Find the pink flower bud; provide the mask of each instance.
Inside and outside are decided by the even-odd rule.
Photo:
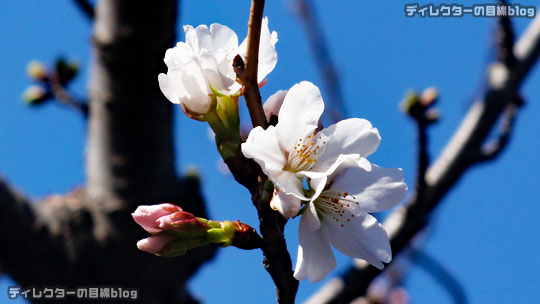
[[[163,230],[159,227],[160,223],[157,221],[162,217],[167,216],[179,211],[183,211],[181,208],[175,205],[167,203],[162,204],[147,206],[139,206],[132,215],[136,223],[142,226],[142,228],[151,233],[157,233]]]
[[[182,211],[178,211],[172,214],[160,217],[157,221],[159,229],[166,231],[170,231],[180,236],[184,236],[193,237],[202,236],[206,235],[206,231],[209,229],[208,225],[202,222],[192,214],[187,212]]]
[[[157,234],[141,240],[137,242],[137,246],[139,250],[145,251],[150,253],[159,254],[163,248],[174,241],[175,237],[171,235],[161,234]]]

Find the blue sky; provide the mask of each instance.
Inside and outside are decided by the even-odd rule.
[[[328,1],[315,1],[333,58],[342,78],[344,95],[349,116],[369,119],[379,130],[383,140],[378,151],[369,159],[382,167],[403,167],[407,183],[412,187],[415,174],[415,132],[413,124],[397,109],[405,90],[436,86],[440,92],[441,121],[430,129],[430,153],[437,155],[453,133],[472,101],[481,90],[480,84],[487,64],[493,57],[492,42],[495,20],[487,18],[405,18],[403,1],[345,1],[339,4]],[[539,295],[540,244],[538,240],[540,208],[539,201],[540,142],[538,137],[540,110],[540,70],[536,67],[521,90],[526,103],[519,115],[514,135],[507,150],[494,162],[471,169],[447,196],[432,218],[433,224],[425,250],[448,268],[463,285],[471,303],[533,303]],[[85,96],[91,58],[89,45],[91,26],[69,1],[48,2],[35,0],[5,0],[0,5],[0,36],[4,38],[0,54],[2,69],[0,76],[0,173],[22,191],[37,199],[56,193],[65,193],[85,182],[84,168],[86,128],[79,116],[65,108],[54,106],[31,109],[22,104],[20,94],[30,84],[25,73],[25,66],[32,58],[51,64],[56,56],[63,54],[80,62],[82,71],[72,86],[76,95]],[[201,175],[211,217],[217,220],[240,220],[257,227],[257,218],[246,191],[228,176],[217,172],[218,154],[204,124],[190,120],[177,111],[176,132],[177,165],[180,173],[195,165]],[[274,291],[270,278],[261,266],[261,252],[226,248],[197,274],[189,284],[192,291],[206,303],[273,303]],[[292,1],[267,1],[265,15],[269,17],[270,28],[278,32],[278,63],[262,91],[263,99],[280,89],[288,89],[297,82],[308,80],[323,87],[308,48],[303,30],[294,14]],[[193,25],[221,23],[233,28],[241,39],[246,35],[249,1],[225,0],[183,0],[180,23]],[[413,269],[405,282],[414,303],[451,303],[444,291],[420,269]],[[285,231],[291,254],[295,260],[297,221],[290,221]],[[299,303],[323,285],[301,282],[298,297]],[[350,262],[348,258],[338,253],[338,267],[334,275],[347,268]],[[0,300],[4,298],[8,277],[0,278]],[[527,19],[517,19],[515,25],[519,34],[526,27]],[[225,275],[235,278],[215,284],[215,277]]]

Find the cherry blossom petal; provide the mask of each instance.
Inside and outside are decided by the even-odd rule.
[[[214,51],[220,49],[238,49],[238,39],[236,33],[228,27],[220,24],[215,23],[210,26],[211,43],[212,43],[211,48],[206,48]]]
[[[241,145],[241,150],[245,157],[254,159],[259,165],[265,174],[274,182],[276,187],[281,191],[287,194],[291,194],[302,200],[307,200],[303,192],[303,185],[300,178],[295,172],[291,172],[283,169],[287,161],[283,152],[279,147],[275,126],[270,126],[265,130],[260,127],[254,128],[250,133],[246,142]]]
[[[351,204],[353,208],[354,212],[377,212],[389,209],[393,207],[405,196],[407,189],[401,169],[393,168],[381,168],[372,164],[372,170],[368,171],[359,167],[351,167],[344,170],[333,180],[331,192],[348,193],[347,198],[359,204]]]
[[[326,185],[332,181],[334,177],[347,168],[361,166],[367,170],[371,170],[371,165],[368,160],[361,157],[357,154],[350,155],[340,155],[337,159],[326,172],[304,171],[298,172],[298,175],[308,178],[310,186],[315,192],[312,194],[311,199],[312,201],[316,199],[322,192]]]
[[[241,150],[245,157],[254,159],[259,165],[265,174],[271,178],[281,172],[286,162],[285,156],[279,147],[275,127],[271,126],[265,130],[261,127],[254,128],[250,133],[245,143],[241,144]]]
[[[182,42],[178,42],[176,47],[168,49],[165,54],[164,60],[169,70],[182,67],[186,63],[194,60],[194,54],[192,49]]]
[[[319,119],[324,109],[324,105],[320,91],[317,87],[310,82],[304,81],[293,86],[288,92],[282,104],[278,118],[279,122],[276,127],[278,139],[281,147],[287,151],[292,150],[297,141],[303,140],[315,130],[318,126]]]
[[[259,83],[273,70],[276,65],[277,61],[277,53],[275,49],[275,45],[278,41],[277,37],[277,33],[275,31],[271,33],[268,26],[268,18],[266,17],[262,20],[259,52],[258,73],[257,78]]]
[[[295,173],[284,170],[276,173],[268,177],[274,182],[274,183],[277,188],[281,191],[287,194],[293,195],[302,200],[310,200],[304,195],[302,179]]]
[[[348,154],[346,155],[340,155],[336,161],[327,169],[326,173],[328,176],[328,181],[333,182],[342,172],[348,168],[354,167],[358,167],[363,169],[367,171],[372,171],[372,164],[367,159],[362,157],[358,154]]]
[[[212,100],[210,96],[211,92],[209,85],[202,71],[198,65],[193,62],[189,62],[181,71],[181,81],[185,91],[179,92],[186,94],[181,98],[185,107],[191,111],[198,113],[204,114],[208,112],[212,103]]]
[[[303,280],[307,278],[312,282],[317,282],[321,280],[336,267],[336,261],[330,245],[323,235],[322,230],[318,229],[309,229],[313,226],[308,223],[313,221],[314,215],[307,209],[300,221],[298,234],[299,238],[299,243],[297,259],[295,268],[294,277],[299,280]]]
[[[305,214],[306,219],[304,221],[306,222],[304,222],[307,228],[311,230],[319,230],[322,224],[320,220],[314,203],[309,203],[308,207],[304,212],[304,214],[302,214],[303,218]],[[309,213],[311,214],[306,214]]]
[[[169,101],[173,103],[177,104],[181,103],[181,98],[184,94],[185,89],[184,89],[181,78],[181,70],[173,70],[175,71],[170,71],[166,74],[162,73],[158,75],[159,86],[162,92]]]
[[[273,70],[277,62],[277,53],[275,49],[275,44],[278,42],[277,33],[274,31],[270,33],[268,26],[268,19],[269,18],[265,17],[262,22],[261,29],[261,34],[259,48],[259,54],[258,73],[257,78],[259,83],[263,81],[266,76]],[[238,54],[245,58],[247,50],[247,37],[241,44],[238,49]]]
[[[297,215],[301,207],[301,203],[300,199],[293,195],[287,194],[282,191],[278,190],[271,199],[270,206],[274,209],[281,213],[284,217],[293,217]]]
[[[288,91],[286,90],[280,90],[270,96],[264,104],[263,107],[267,121],[271,121],[270,120],[273,115],[278,116],[285,97]]]
[[[296,175],[301,176],[307,178],[310,186],[315,192],[311,195],[312,200],[318,197],[325,187],[327,182],[327,174],[324,172],[305,171],[301,171]]]
[[[184,28],[185,35],[186,45],[193,50],[196,55],[198,55],[199,51],[199,40],[203,41],[204,40],[205,40],[203,36],[208,36],[203,34],[208,33],[208,29],[206,25],[201,25],[196,28],[198,29],[194,29],[192,25],[186,25],[182,28]],[[200,38],[197,36],[201,36]]]
[[[366,213],[354,214],[347,210],[343,210],[342,216],[338,220],[334,220],[325,218],[324,224],[322,228],[325,236],[337,250],[349,256],[365,260],[370,264],[380,269],[385,268],[381,261],[389,264],[392,255],[389,240],[386,232],[380,223],[372,216]]]
[[[321,171],[326,171],[335,161],[340,154],[359,154],[366,159],[371,154],[376,151],[381,139],[377,129],[372,127],[371,123],[364,119],[353,118],[341,121],[325,129],[320,132],[322,138],[326,141],[324,153],[321,153],[317,161],[316,168],[314,165],[314,170]]]
[[[213,54],[207,51],[202,51],[200,57],[200,62],[201,68],[209,83],[216,89],[222,93],[227,94],[231,94],[235,92],[229,92],[229,88],[235,83],[235,80],[227,77],[224,74],[220,73],[219,67],[215,57]]]

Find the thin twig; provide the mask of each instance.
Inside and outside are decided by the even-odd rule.
[[[424,191],[427,186],[426,182],[425,175],[427,171],[429,163],[428,144],[428,138],[427,129],[429,125],[429,121],[425,118],[425,113],[424,113],[414,121],[416,121],[418,141],[418,158],[417,156],[418,162],[417,174],[416,187],[416,191],[419,196],[422,196]]]
[[[262,105],[261,97],[257,80],[260,37],[262,22],[265,0],[252,0],[252,4],[250,12],[250,18],[248,27],[247,48],[245,67],[241,72],[237,73],[238,80],[244,87],[244,96],[250,116],[252,121],[253,127],[260,126],[264,128],[268,126]]]
[[[82,13],[91,21],[94,20],[95,16],[95,11],[93,6],[91,2],[87,0],[73,0]]]
[[[515,39],[515,36],[510,18],[509,16],[502,16],[498,19],[499,25],[497,31],[496,37],[497,51],[497,57],[498,61],[502,63],[510,69],[516,62],[516,58],[513,51]],[[501,4],[506,5],[508,1],[500,1]]]
[[[76,110],[82,114],[84,118],[88,118],[89,110],[88,103],[83,101],[78,100],[69,94],[56,78],[52,78],[49,83],[51,90],[56,100],[63,104],[68,106]]]
[[[502,82],[502,87],[498,89],[489,88],[484,95],[484,99],[474,103],[458,129],[441,154],[427,172],[426,177],[427,187],[421,201],[417,195],[412,196],[405,206],[397,209],[391,213],[384,223],[390,238],[393,253],[396,254],[406,247],[409,242],[424,226],[431,212],[441,201],[444,196],[457,182],[469,167],[478,163],[478,154],[501,114],[514,101],[507,96],[516,96],[518,89],[540,56],[540,16],[537,16],[514,48],[516,63]],[[357,263],[358,266],[351,268],[341,277],[340,281],[333,281],[331,288],[321,288],[321,294],[314,294],[311,303],[347,303],[364,294],[368,285],[381,271],[364,263]],[[317,296],[324,300],[317,302]]]
[[[298,13],[308,39],[309,44],[315,61],[315,65],[319,71],[325,87],[325,90],[328,94],[328,104],[330,104],[330,120],[335,123],[343,119],[347,116],[341,87],[340,76],[336,69],[336,66],[331,55],[321,26],[317,18],[314,6],[311,0],[297,0],[296,2]]]

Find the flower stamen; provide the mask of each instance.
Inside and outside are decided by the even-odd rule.
[[[322,136],[316,137],[316,131],[314,131],[312,135],[308,135],[305,139],[299,138],[295,143],[289,154],[287,163],[283,169],[292,172],[297,172],[311,169],[316,162],[318,157],[321,153],[320,154],[321,145],[323,148],[327,141],[325,141],[321,144],[317,144],[322,140]]]

